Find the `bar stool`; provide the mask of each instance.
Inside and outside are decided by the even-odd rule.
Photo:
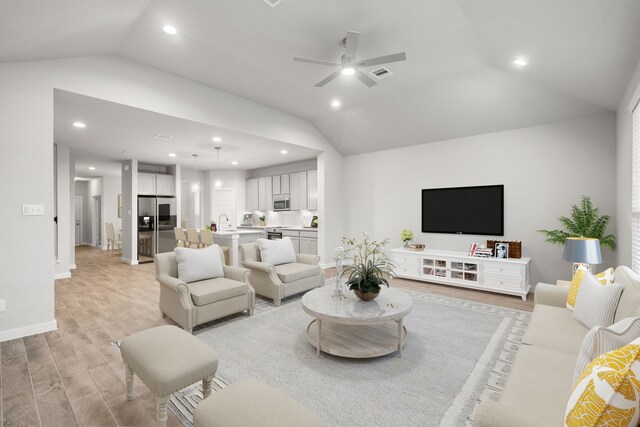
[[[194,248],[200,248],[202,247],[198,237],[198,231],[195,229],[190,228],[188,229],[187,230],[187,247]]]
[[[175,227],[174,230],[175,237],[177,242],[176,246],[181,247],[186,247],[187,245],[185,235],[185,231],[184,229],[179,227]]]

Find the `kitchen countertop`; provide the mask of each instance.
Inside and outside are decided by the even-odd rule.
[[[262,234],[262,231],[244,229],[242,230],[226,230],[222,231],[212,232],[213,236],[230,236],[236,234]]]
[[[297,231],[306,231],[317,232],[317,228],[309,227],[283,227],[282,230]]]

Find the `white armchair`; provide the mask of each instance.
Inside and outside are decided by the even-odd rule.
[[[270,298],[274,301],[274,305],[278,306],[283,298],[303,292],[324,285],[324,274],[319,265],[320,257],[315,255],[301,254],[296,254],[296,262],[277,265],[269,264],[262,262],[258,243],[240,244],[239,251],[241,265],[251,270],[250,282],[257,294]]]

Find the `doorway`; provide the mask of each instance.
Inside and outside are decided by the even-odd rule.
[[[102,221],[101,208],[101,196],[94,196],[94,210],[93,208],[94,213],[93,242],[96,247],[102,247],[102,229],[101,225]]]
[[[80,245],[84,243],[83,211],[83,200],[82,196],[75,196],[75,244],[76,246]]]

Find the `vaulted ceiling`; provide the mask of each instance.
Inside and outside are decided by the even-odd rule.
[[[542,124],[615,111],[640,55],[640,0],[393,0],[284,0],[274,9],[261,0],[6,0],[0,3],[0,61],[5,62],[101,54],[116,54],[308,119],[345,155],[354,154]],[[340,42],[347,29],[360,32],[359,59],[405,51],[408,60],[387,65],[393,74],[369,89],[355,78],[341,77],[322,88],[313,87],[333,70],[328,67],[291,61],[294,55],[338,61],[343,51]],[[530,64],[523,68],[514,67],[511,61],[518,56],[526,56]],[[161,27],[169,22],[179,30],[175,37],[165,34]],[[332,109],[329,104],[335,97],[343,103],[339,109]]]

